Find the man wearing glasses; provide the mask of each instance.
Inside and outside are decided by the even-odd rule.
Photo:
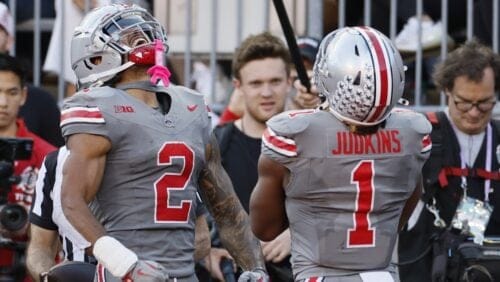
[[[470,197],[489,204],[493,209],[489,220],[486,224],[485,236],[500,236],[500,123],[492,120],[492,112],[497,100],[495,93],[500,87],[500,57],[489,48],[475,41],[470,41],[449,54],[447,58],[436,67],[433,76],[435,84],[447,96],[447,107],[444,111],[427,114],[433,126],[432,138],[433,146],[430,157],[423,169],[425,193],[410,220],[404,232],[400,235],[399,250],[399,262],[407,265],[400,266],[401,281],[431,281],[431,276],[437,276],[437,265],[433,266],[433,251],[431,238],[438,228],[436,218],[444,221],[441,227],[449,227],[465,192]],[[435,217],[431,211],[432,209],[440,218]]]

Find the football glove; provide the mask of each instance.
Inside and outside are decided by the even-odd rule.
[[[134,267],[123,279],[124,282],[164,282],[170,277],[166,274],[167,272],[163,266],[156,262],[147,260],[139,260]]]
[[[261,268],[256,268],[250,271],[245,271],[239,276],[238,281],[239,282],[270,282],[269,277],[265,269]]]

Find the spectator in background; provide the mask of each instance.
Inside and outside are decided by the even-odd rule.
[[[500,57],[489,48],[474,40],[466,43],[449,54],[447,58],[436,67],[433,76],[434,81],[438,88],[445,93],[447,100],[447,107],[444,111],[428,114],[429,119],[434,126],[431,136],[433,146],[430,157],[423,169],[425,193],[422,198],[423,202],[412,217],[414,218],[400,235],[399,248],[399,262],[413,262],[400,267],[401,281],[432,281],[444,281],[444,277],[435,277],[438,273],[431,272],[433,257],[440,254],[424,251],[435,245],[434,241],[443,230],[438,226],[434,226],[435,215],[423,206],[427,204],[437,209],[439,217],[444,219],[444,223],[448,228],[466,188],[467,196],[488,203],[494,208],[485,230],[485,236],[500,236],[500,182],[497,174],[500,168],[497,154],[500,143],[500,131],[499,124],[492,121],[491,117],[493,108],[497,100],[495,93],[500,87]]]
[[[20,182],[9,187],[9,183],[4,183],[5,179],[1,180],[6,187],[1,187],[2,198],[7,200],[7,202],[20,205],[28,211],[31,205],[35,184],[37,177],[38,171],[46,154],[55,149],[54,147],[27,129],[22,119],[18,117],[18,113],[21,106],[25,103],[27,95],[26,80],[26,74],[24,70],[16,59],[6,54],[0,54],[0,138],[28,138],[33,140],[33,148],[31,157],[27,160],[19,160],[14,162],[14,168],[13,175],[20,177]],[[28,225],[27,224],[16,230],[6,230],[5,227],[0,228],[0,235],[16,242],[26,243],[27,238],[26,229]],[[11,245],[0,246],[0,256],[3,262],[19,263],[23,260],[18,261],[14,259],[24,256],[24,252],[21,254],[15,254],[16,249],[12,249]],[[9,273],[14,266],[12,265],[1,265],[1,273]],[[16,281],[22,281],[22,278],[18,276]],[[12,188],[7,191],[3,190],[6,188]],[[14,275],[20,275],[16,273],[10,273]],[[7,156],[1,156],[3,159]]]
[[[296,68],[292,68],[291,72],[291,76],[294,82],[294,87],[290,93],[286,108],[287,110],[296,109],[308,109],[317,107],[320,104],[321,100],[318,95],[316,87],[312,82],[310,91],[295,91],[301,87],[301,85],[297,75]],[[302,36],[297,39],[297,44],[301,53],[304,65],[309,77],[311,77],[313,68],[320,42],[318,39],[306,36]]]
[[[297,38],[297,43],[300,53],[302,57],[305,68],[308,72],[309,75],[312,75],[312,71],[318,50],[321,41],[316,38],[308,36],[301,36]],[[292,80],[297,78],[294,74],[295,69],[291,69],[292,76]]]
[[[290,75],[291,59],[288,49],[280,39],[268,32],[247,37],[240,45],[233,56],[233,72],[235,89],[241,96],[243,112],[239,119],[218,126],[214,130],[221,152],[222,164],[231,179],[236,193],[241,203],[247,212],[251,193],[257,181],[257,163],[260,152],[262,134],[266,127],[265,122],[273,116],[283,111],[287,97],[291,89],[291,79]],[[287,229],[280,237],[273,241],[261,243],[271,281],[292,281],[291,268],[289,261],[290,243],[290,235]],[[213,276],[218,279],[222,279],[222,275],[217,269],[221,258],[227,254],[215,248],[211,252],[210,260]]]
[[[28,129],[53,145],[58,147],[64,144],[59,125],[60,119],[60,112],[54,97],[48,92],[41,88],[30,85],[27,85],[28,94],[25,102],[19,111],[19,116],[22,117]],[[12,17],[6,5],[0,2],[0,53],[8,54],[11,49],[14,42],[15,30]]]
[[[244,110],[244,103],[243,94],[239,89],[235,88],[231,96],[228,104],[222,113],[219,120],[219,124],[224,124],[224,123],[236,120],[242,117]],[[305,36],[301,36],[296,41],[303,59],[304,65],[308,72],[312,71],[312,67],[315,59],[319,44],[318,40],[314,38]],[[317,91],[314,89],[312,94],[306,91],[304,92],[300,92],[296,96],[294,91],[290,93],[286,108],[291,109],[313,108],[319,105],[320,101],[316,94]],[[296,73],[295,69],[291,69],[291,73],[290,75],[292,79],[296,79]]]

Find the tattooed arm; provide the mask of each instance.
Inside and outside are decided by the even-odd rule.
[[[218,144],[214,135],[212,134],[210,142],[207,146],[206,151],[206,156],[207,164],[200,176],[200,187],[208,208],[215,220],[219,229],[220,237],[222,243],[236,260],[237,264],[245,270],[251,270],[255,268],[264,268],[264,261],[259,241],[252,233],[248,216],[241,205],[239,200],[235,193],[230,179],[222,166]]]

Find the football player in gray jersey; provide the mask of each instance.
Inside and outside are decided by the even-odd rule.
[[[164,28],[145,10],[137,6],[111,5],[92,10],[75,30],[71,45],[72,66],[82,90],[64,103],[60,125],[70,153],[64,165],[61,194],[61,213],[54,216],[54,222],[65,227],[73,243],[81,248],[91,247],[98,262],[95,281],[121,281],[127,279],[134,281],[196,281],[193,258],[196,190],[200,191],[205,202],[220,228],[221,239],[237,262],[246,272],[247,281],[268,280],[259,243],[250,230],[249,220],[233,190],[230,180],[222,167],[216,139],[212,136],[208,109],[201,95],[183,87],[170,85],[168,79],[169,73],[163,64],[167,48]]]
[[[285,112],[270,119],[262,139],[262,152],[259,161],[259,179],[251,197],[250,212],[252,229],[258,238],[265,241],[271,240],[289,226],[291,235],[292,267],[295,281],[398,281],[397,269],[390,263],[398,232],[403,226],[417,202],[421,192],[421,169],[429,155],[431,144],[429,136],[431,126],[424,116],[412,111],[394,108],[402,95],[404,83],[404,68],[400,55],[389,39],[379,32],[369,27],[350,27],[336,30],[323,38],[314,68],[314,81],[320,94],[327,98],[318,109]]]

